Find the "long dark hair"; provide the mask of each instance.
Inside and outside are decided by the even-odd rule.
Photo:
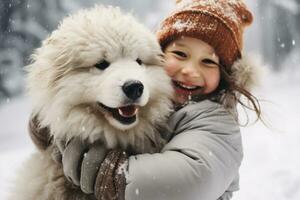
[[[224,95],[230,96],[233,100],[235,102],[239,104],[244,108],[255,112],[257,118],[256,118],[255,122],[259,120],[263,121],[262,116],[262,111],[260,103],[257,97],[252,94],[252,93],[242,86],[238,85],[237,84],[234,77],[227,72],[226,68],[221,65],[220,66],[221,78],[219,86],[217,90],[220,94],[220,91],[224,97]],[[243,95],[248,101],[250,105],[246,105],[241,99]],[[248,124],[247,122],[246,125]]]

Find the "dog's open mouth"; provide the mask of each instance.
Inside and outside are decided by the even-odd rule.
[[[111,113],[112,117],[114,118],[123,124],[125,124],[127,125],[132,123],[136,121],[137,115],[139,109],[137,106],[133,105],[123,106],[125,107],[113,108],[109,107],[103,104],[98,102],[98,105],[103,108],[110,113]]]

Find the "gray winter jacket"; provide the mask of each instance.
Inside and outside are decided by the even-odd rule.
[[[238,181],[238,172],[241,162],[243,156],[241,138],[239,127],[233,116],[219,104],[206,100],[199,103],[189,105],[174,113],[169,120],[169,124],[171,128],[171,134],[167,134],[169,141],[160,153],[154,154],[143,154],[129,157],[129,167],[126,179],[127,184],[125,192],[125,200],[227,200],[231,198],[233,192],[239,190]]]

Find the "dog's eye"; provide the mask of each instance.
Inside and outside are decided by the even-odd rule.
[[[105,60],[102,60],[96,64],[95,63],[95,67],[101,70],[104,70],[111,65],[110,64],[109,62]]]
[[[144,64],[143,63],[142,60],[138,58],[137,60],[136,58],[136,62],[140,65]]]

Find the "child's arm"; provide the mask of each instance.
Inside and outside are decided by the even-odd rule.
[[[120,151],[116,150],[110,151],[102,164],[97,176],[94,191],[98,200],[117,196],[117,199],[133,200],[137,199],[150,200],[180,200],[184,199],[195,200],[229,200],[232,196],[232,192],[238,190],[238,171],[242,158],[242,154],[241,137],[238,125],[230,114],[219,104],[208,101],[203,102],[187,106],[174,114],[170,120],[170,125],[175,135],[163,149],[161,153],[151,154],[142,154],[128,157]],[[121,170],[125,168],[125,172]]]
[[[238,175],[238,171],[242,158],[242,154],[241,137],[238,125],[233,118],[221,105],[208,101],[203,102],[187,106],[174,114],[171,118],[171,127],[175,134],[171,141],[165,146],[161,153],[149,155],[145,154],[130,157],[129,160],[125,199],[153,199],[178,200],[182,199],[215,200],[224,194],[224,198],[232,192],[227,190],[237,190],[236,185],[234,182]]]

